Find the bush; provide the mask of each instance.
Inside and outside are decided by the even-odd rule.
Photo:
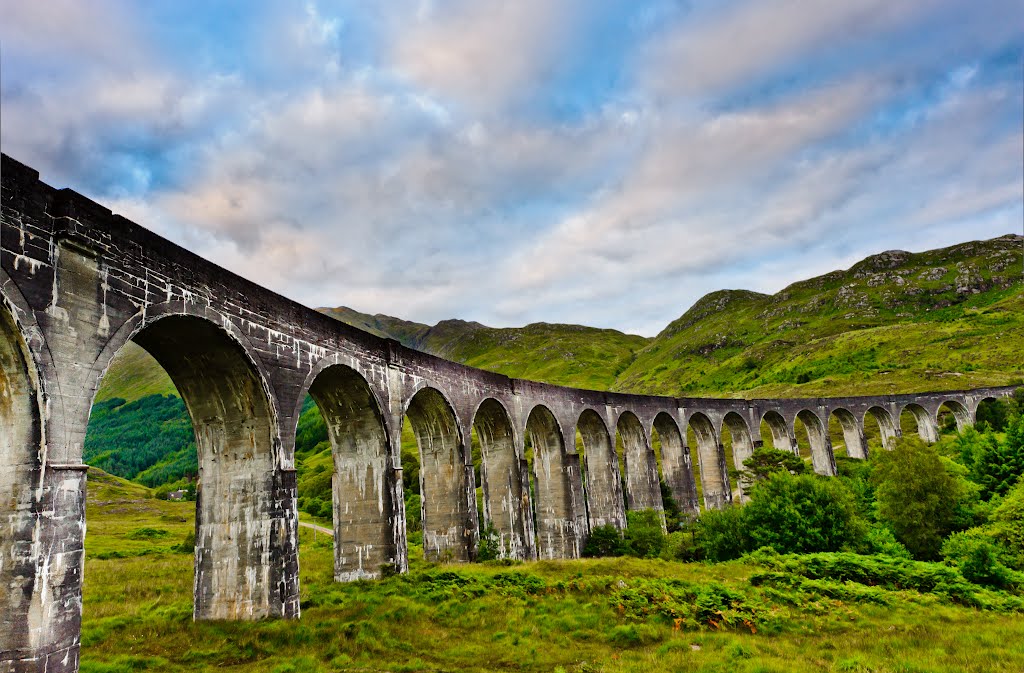
[[[591,558],[620,556],[624,555],[626,546],[618,529],[611,524],[594,527],[591,531],[586,543],[581,553],[583,557]]]
[[[627,527],[624,533],[624,541],[626,553],[641,558],[655,558],[661,553],[665,540],[665,533],[663,527],[663,521],[661,512],[650,509],[631,511],[627,513]]]
[[[999,561],[1004,552],[995,545],[992,540],[978,528],[953,534],[942,545],[942,555],[947,561],[957,566],[964,578],[977,584],[999,587],[1010,587],[1014,582],[1014,573]]]
[[[743,461],[744,469],[742,473],[745,479],[751,483],[756,483],[764,480],[774,474],[784,472],[791,474],[804,474],[807,470],[807,465],[805,461],[790,451],[785,451],[769,447],[762,447],[755,448],[750,457]]]
[[[977,500],[977,488],[962,476],[963,468],[937,454],[935,449],[917,438],[901,438],[892,451],[878,453],[872,460],[876,463],[871,477],[875,483],[879,517],[890,524],[896,536],[916,558],[926,560],[938,559],[942,542],[949,533],[971,526],[974,505]]]
[[[660,556],[663,560],[687,562],[698,561],[701,557],[700,552],[693,533],[692,526],[690,529],[672,532],[667,535]]]
[[[1006,552],[1006,563],[1017,570],[1024,570],[1024,481],[1018,481],[1014,488],[1010,490],[993,512],[991,520],[991,532],[992,536]]]
[[[862,541],[866,531],[865,525],[858,515],[853,497],[839,480],[811,475],[792,475],[780,471],[753,489],[750,502],[745,507],[744,526],[752,548],[768,546],[781,553],[798,553],[835,551],[856,546]]]
[[[723,509],[705,511],[694,525],[693,535],[699,556],[710,561],[719,562],[738,558],[751,548],[745,527],[744,509],[738,506],[730,506]]]
[[[481,532],[476,555],[476,561],[480,562],[496,560],[501,554],[500,536],[492,523],[489,521]]]
[[[869,554],[881,555],[910,560],[912,556],[905,546],[898,541],[890,528],[882,525],[873,525],[868,528],[864,537],[863,551]]]

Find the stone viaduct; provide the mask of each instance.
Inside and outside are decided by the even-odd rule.
[[[960,426],[970,425],[981,400],[1010,394],[1010,389],[872,397],[759,400],[670,398],[572,389],[515,379],[451,363],[360,331],[240,278],[67,189],[58,190],[40,182],[37,172],[5,156],[2,160],[2,226],[0,236],[0,671],[77,671],[84,559],[86,471],[81,454],[93,397],[113,356],[130,340],[149,351],[170,375],[191,414],[202,476],[196,515],[194,614],[195,619],[299,618],[299,589],[294,441],[298,414],[308,393],[325,417],[334,451],[335,579],[377,577],[386,563],[402,572],[408,565],[400,448],[402,420],[408,416],[419,444],[425,555],[433,559],[472,560],[479,536],[475,478],[469,447],[472,427],[481,442],[484,516],[499,532],[504,555],[520,559],[577,557],[591,526],[625,526],[627,509],[662,508],[660,478],[687,512],[719,507],[733,499],[722,442],[723,428],[728,428],[737,465],[761,442],[762,420],[770,429],[774,446],[796,450],[795,419],[806,427],[814,470],[825,475],[836,471],[827,425],[833,414],[840,421],[849,456],[866,457],[865,418],[878,423],[885,443],[900,435],[899,417],[905,408],[913,412],[922,438],[935,440],[940,405],[951,410]],[[660,441],[661,466],[651,445],[655,431]],[[616,448],[616,435],[622,439],[623,478]],[[697,445],[688,447],[686,428],[692,428]],[[577,429],[585,450],[577,452]]]

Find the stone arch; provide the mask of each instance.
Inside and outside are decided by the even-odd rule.
[[[780,413],[774,410],[770,410],[762,414],[761,423],[768,426],[771,435],[773,447],[778,450],[789,451],[798,455],[798,449],[792,427]]]
[[[696,516],[699,511],[698,499],[690,452],[675,419],[667,412],[660,412],[653,421],[653,430],[658,433],[662,447],[662,465],[663,477],[679,508],[691,516]]]
[[[637,416],[632,411],[625,411],[620,415],[615,428],[622,440],[624,461],[626,470],[626,499],[627,509],[635,511],[649,509],[663,511],[656,457],[647,434]]]
[[[724,455],[716,429],[709,417],[698,411],[690,416],[688,426],[694,433],[698,444],[697,451],[704,505],[706,509],[719,509],[731,502],[731,493]]]
[[[124,323],[106,345],[97,361],[105,370],[118,350],[130,339],[147,351],[169,375],[187,408],[195,432],[199,463],[200,486],[197,499],[194,619],[256,619],[275,616],[298,616],[297,538],[294,471],[278,469],[285,462],[278,432],[276,405],[260,361],[254,350],[228,319],[208,309],[175,302],[147,308]]]
[[[803,409],[797,413],[796,418],[800,420],[805,426],[811,451],[812,464],[814,471],[818,474],[834,477],[837,473],[830,440],[825,425],[817,414],[807,409]]]
[[[533,475],[535,490],[536,532],[538,538],[537,547],[538,557],[543,559],[566,558],[578,558],[580,554],[582,534],[576,523],[572,486],[562,431],[553,413],[544,405],[536,405],[529,414],[526,427],[531,442],[533,454]]]
[[[41,550],[35,537],[41,501],[52,498],[57,492],[49,485],[60,487],[67,483],[77,495],[84,487],[84,470],[57,470],[57,482],[48,468],[45,485],[43,481],[44,437],[41,388],[35,362],[6,294],[0,304],[0,508],[0,582],[5,598],[0,615],[0,669],[4,662],[32,659],[43,651],[56,649],[67,643],[39,642],[38,627],[33,628],[30,616],[59,601],[60,596],[43,596],[39,593],[50,583],[44,581],[41,588],[37,576]],[[79,529],[77,539],[69,537],[62,558],[48,559],[46,571],[53,567],[65,570],[55,578],[57,586],[63,587],[66,580],[77,581],[82,563],[81,538],[85,531]],[[79,616],[75,615],[76,635]],[[80,595],[79,587],[73,593]]]
[[[330,364],[316,372],[308,390],[323,417],[332,447],[333,463],[332,487],[334,542],[334,577],[336,582],[380,577],[382,564],[391,564],[404,567],[406,559],[399,551],[405,536],[397,530],[402,506],[396,501],[401,491],[390,456],[390,443],[380,403],[364,377],[354,369],[343,364]]]
[[[937,427],[939,424],[939,417],[945,407],[953,416],[958,431],[962,432],[973,425],[973,419],[970,411],[965,404],[958,400],[954,399],[949,399],[943,401],[937,408],[935,422]]]
[[[863,459],[868,458],[868,450],[862,426],[852,412],[842,407],[838,407],[832,411],[830,416],[835,418],[839,423],[842,429],[847,455],[852,458]]]
[[[411,397],[406,407],[406,414],[413,428],[420,454],[420,480],[424,555],[430,560],[469,561],[473,559],[478,538],[478,527],[473,468],[467,458],[464,437],[452,405],[440,391],[431,387],[423,387]]]
[[[937,423],[933,416],[922,406],[916,403],[911,402],[904,405],[900,411],[901,418],[904,411],[908,411],[912,414],[917,426],[917,431],[920,438],[927,443],[935,443],[938,439],[938,432]],[[902,434],[906,435],[906,429],[902,428],[902,417],[900,421]]]
[[[723,426],[728,429],[732,442],[732,451],[735,470],[741,474],[745,468],[744,463],[753,453],[754,447],[752,435],[745,419],[738,413],[730,410],[723,418]],[[745,499],[745,491],[749,490],[750,484],[745,483],[743,479],[739,478],[735,486],[736,492],[741,499]]]
[[[480,441],[482,456],[481,478],[484,497],[484,514],[486,521],[493,525],[499,536],[500,554],[503,558],[526,560],[535,556],[528,476],[525,466],[526,461],[518,450],[515,434],[511,419],[503,404],[492,398],[487,398],[477,407],[473,423]]]
[[[861,427],[867,422],[867,418],[870,416],[877,422],[880,432],[882,445],[885,450],[892,450],[895,446],[896,439],[900,434],[899,429],[889,411],[879,406],[872,406],[865,412]]]
[[[625,506],[615,446],[603,420],[597,412],[591,409],[584,409],[577,422],[577,428],[583,440],[586,466],[586,479],[589,522],[591,528],[604,525],[612,525],[621,530],[626,526]]]

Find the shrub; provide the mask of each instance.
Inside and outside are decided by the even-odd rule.
[[[662,516],[661,512],[650,509],[631,511],[627,513],[627,527],[624,533],[624,544],[628,554],[642,558],[655,558],[660,554],[665,541]]]
[[[615,526],[609,524],[595,527],[591,531],[586,543],[582,551],[582,556],[590,558],[621,556],[625,553],[625,545],[620,532]]]
[[[776,473],[754,489],[746,508],[744,526],[752,547],[768,546],[781,553],[835,551],[859,544],[865,533],[865,526],[857,514],[853,497],[840,481],[811,475],[791,475],[787,473]]]
[[[496,560],[500,556],[501,550],[500,537],[492,522],[488,522],[484,529],[480,532],[480,538],[476,555],[476,561],[480,562]]]
[[[1013,573],[999,561],[1002,551],[979,528],[952,534],[942,545],[942,555],[947,561],[956,565],[965,579],[978,584],[1000,587],[1010,586],[1013,582]]]
[[[890,528],[882,525],[873,525],[868,527],[864,539],[862,550],[869,554],[886,555],[894,558],[911,559],[912,556],[905,546],[898,541]]]
[[[875,485],[879,516],[890,524],[897,537],[917,559],[938,559],[943,539],[951,532],[968,527],[971,522],[964,520],[977,496],[977,489],[964,478],[953,462],[939,456],[935,449],[917,438],[901,438],[892,451],[878,453],[873,459],[876,464],[872,476]]]
[[[705,511],[694,525],[694,540],[700,556],[711,561],[719,562],[738,558],[751,548],[745,527],[744,516],[744,509],[738,506],[730,506],[723,509]]]
[[[1006,550],[1006,562],[1011,566],[1019,570],[1024,570],[1024,481],[1019,481],[1008,493],[992,514],[991,527],[992,537]]]
[[[791,474],[802,474],[807,471],[807,463],[790,451],[785,451],[769,447],[762,446],[755,449],[751,455],[743,463],[744,467],[743,474],[747,481],[754,483],[762,481],[774,474],[784,472]]]

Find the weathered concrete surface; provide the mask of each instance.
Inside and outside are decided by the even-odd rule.
[[[618,459],[613,441],[605,424],[598,413],[591,409],[586,409],[580,414],[577,424],[584,446],[586,482],[586,492],[589,523],[590,528],[607,525],[612,525],[621,530],[626,527],[625,503],[620,475]]]
[[[663,512],[663,506],[657,462],[648,434],[634,412],[626,411],[621,414],[617,422],[618,433],[622,440],[626,478],[627,508],[632,511],[651,509]]]
[[[940,406],[948,406],[961,426],[971,423],[981,400],[1010,394],[1011,388],[909,395],[785,400],[727,400],[629,395],[566,388],[513,379],[452,363],[361,332],[240,278],[75,193],[40,183],[37,172],[4,156],[0,228],[0,671],[77,671],[85,521],[82,446],[95,391],[113,356],[131,339],[148,349],[171,375],[192,416],[202,473],[197,518],[195,618],[299,617],[294,436],[306,393],[314,396],[328,422],[334,453],[336,578],[375,577],[384,563],[404,571],[408,565],[400,451],[401,426],[407,414],[420,442],[426,554],[458,561],[474,558],[479,532],[468,438],[476,421],[484,448],[485,514],[501,531],[505,554],[515,557],[571,558],[578,555],[591,525],[623,524],[625,503],[610,429],[628,411],[644,435],[644,447],[635,442],[630,497],[636,506],[661,507],[648,447],[654,429],[662,441],[662,474],[680,505],[694,514],[698,508],[692,452],[697,454],[705,507],[723,507],[732,497],[721,439],[723,427],[759,446],[762,420],[770,426],[775,446],[796,447],[793,428],[798,415],[808,427],[826,428],[832,413],[862,433],[864,421],[880,423],[887,446],[900,435],[899,416],[906,407],[916,414],[921,432],[933,439]],[[811,443],[816,470],[834,473],[830,438],[821,431]],[[507,423],[476,417],[485,400],[492,400],[507,413]],[[575,446],[576,427],[585,435],[586,485]],[[525,437],[532,438],[533,470],[526,468]],[[608,444],[601,444],[590,413],[604,425]],[[696,432],[697,447],[684,442],[688,426]]]
[[[481,478],[484,495],[484,520],[493,525],[499,536],[500,557],[523,560],[536,558],[532,519],[530,515],[529,482],[528,471],[524,469],[526,462],[518,449],[519,444],[508,411],[496,400],[489,398],[481,403],[476,413],[474,424],[481,444],[482,460]]]

